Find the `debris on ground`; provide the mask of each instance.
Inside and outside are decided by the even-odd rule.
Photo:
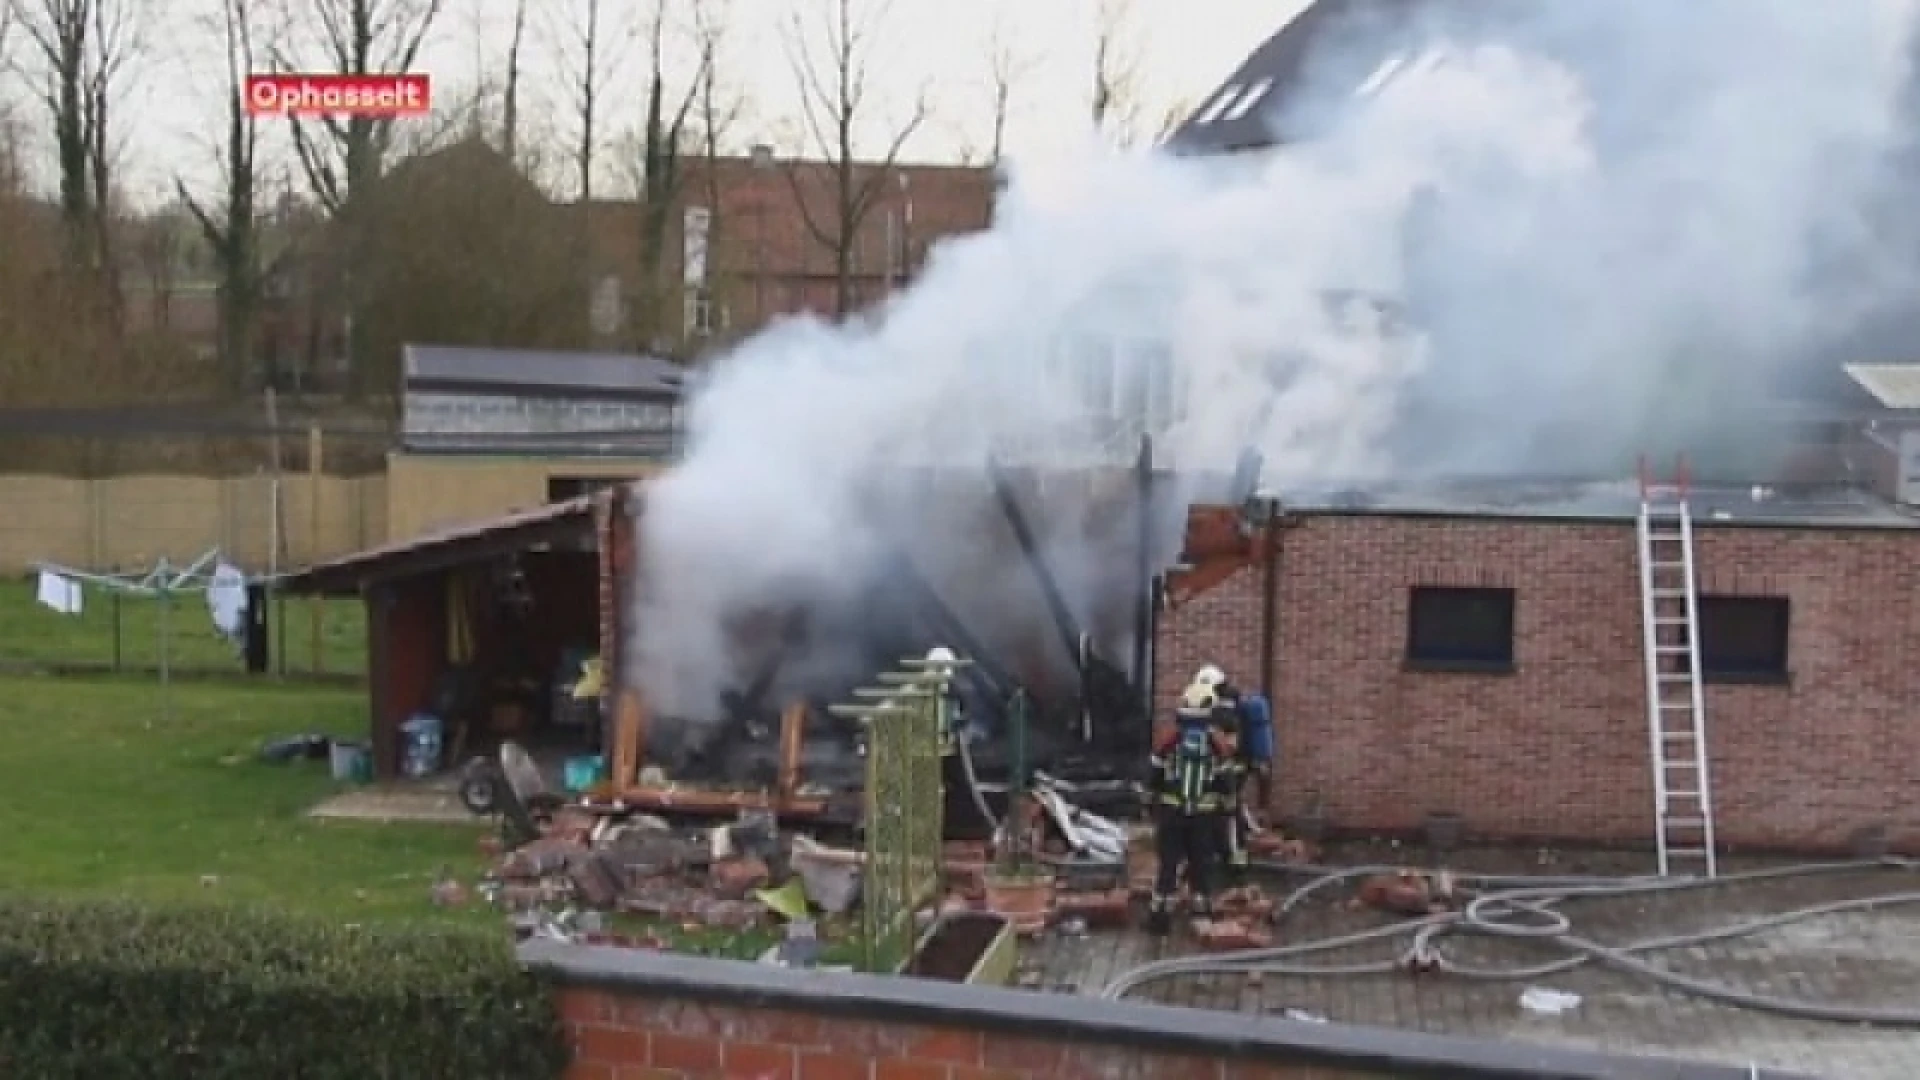
[[[1358,893],[1349,905],[1354,908],[1368,907],[1394,914],[1410,917],[1420,917],[1457,910],[1464,901],[1451,871],[1428,872],[1403,869],[1398,871],[1373,876],[1363,882]]]
[[[761,935],[751,955],[787,966],[816,966],[825,940],[843,930],[862,899],[867,853],[835,844],[831,836],[786,828],[769,811],[749,809],[722,823],[677,821],[614,804],[553,798],[525,770],[524,755],[504,753],[499,797],[502,835],[481,842],[492,867],[472,891],[443,872],[430,891],[434,905],[459,906],[475,896],[510,915],[519,932],[622,947],[659,948],[679,931]],[[1005,828],[994,840],[949,840],[941,851],[942,890],[919,915],[920,926],[963,913],[992,912],[1010,920],[1023,935],[1051,931],[1073,936],[1131,925],[1155,872],[1151,830],[1094,814],[1073,803],[1065,786],[1039,784],[1016,843]],[[1257,948],[1269,944],[1274,900],[1256,886],[1228,890],[1194,927],[1198,944],[1209,950]],[[1249,850],[1303,862],[1319,856],[1310,845],[1261,828],[1250,836]],[[669,933],[630,932],[580,918],[600,912],[668,929]]]
[[[1537,987],[1530,987],[1520,995],[1519,1005],[1531,1014],[1556,1016],[1578,1007],[1582,1000],[1580,995],[1569,992]]]

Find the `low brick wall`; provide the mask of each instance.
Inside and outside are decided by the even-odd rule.
[[[1387,1080],[1391,1078],[1562,1078],[1568,1080],[1754,1080],[1747,1069],[1553,1050],[1512,1042],[1495,1042],[906,979],[799,971],[640,950],[576,946],[538,940],[522,946],[523,961],[555,982],[576,1056],[567,1080],[1160,1080]],[[1765,1073],[1766,1080],[1787,1080],[1787,1074]]]

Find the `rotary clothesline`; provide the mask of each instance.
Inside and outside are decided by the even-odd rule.
[[[81,588],[92,587],[120,594],[159,600],[158,646],[163,716],[171,719],[171,624],[170,613],[174,596],[181,594],[206,594],[217,628],[229,635],[237,633],[246,607],[247,576],[224,561],[220,548],[212,548],[182,569],[163,557],[145,572],[97,573],[47,562],[32,564],[40,576],[40,601],[57,611],[76,615],[81,609]]]

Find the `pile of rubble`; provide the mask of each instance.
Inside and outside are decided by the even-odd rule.
[[[734,823],[718,826],[681,826],[652,815],[608,816],[579,807],[554,812],[538,838],[498,856],[479,888],[483,896],[515,916],[524,929],[538,924],[544,914],[567,909],[624,914],[660,922],[710,930],[741,931],[764,925],[776,916],[795,918],[809,909],[842,916],[856,904],[863,853],[824,846],[801,834],[783,834],[770,813],[746,811]]]
[[[606,914],[694,930],[740,932],[786,924],[832,924],[859,905],[866,854],[829,845],[805,833],[782,830],[771,812],[746,810],[722,825],[679,825],[659,816],[572,804],[548,805],[537,814],[519,815],[518,845],[490,839],[485,843],[494,860],[477,891],[511,915],[522,933],[555,932],[567,913],[597,912],[564,935],[593,942],[664,947],[652,936],[629,940],[608,932]],[[1155,863],[1151,828],[1106,819],[1074,805],[1059,791],[1043,784],[1023,806],[1019,821],[1001,823],[993,841],[955,841],[944,845],[942,898],[923,918],[971,910],[999,914],[1025,936],[1053,930],[1072,934],[1127,927],[1152,885]],[[1216,951],[1266,945],[1273,901],[1255,886],[1222,895],[1209,917],[1193,922],[1197,944]],[[1256,857],[1308,862],[1317,855],[1305,845],[1256,830],[1248,847]]]

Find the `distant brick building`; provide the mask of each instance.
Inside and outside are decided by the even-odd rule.
[[[1232,510],[1200,511],[1189,535],[1188,571],[1156,633],[1157,698],[1164,709],[1198,665],[1218,662],[1245,685],[1271,687],[1282,749],[1274,810],[1296,816],[1318,800],[1335,829],[1417,830],[1427,812],[1453,811],[1481,835],[1651,845],[1654,822],[1634,492],[1525,495],[1512,484],[1499,493],[1382,497],[1363,510],[1304,500],[1275,526],[1270,556]],[[1701,493],[1696,500],[1701,666],[1706,686],[1706,731],[1720,843],[1726,847],[1845,848],[1854,829],[1883,825],[1900,848],[1920,849],[1919,776],[1911,732],[1920,690],[1920,624],[1908,600],[1920,590],[1920,519],[1872,496],[1835,490],[1754,501],[1750,492]]]
[[[780,316],[802,313],[835,314],[836,273],[833,247],[821,237],[838,236],[834,166],[824,162],[729,157],[687,160],[669,222],[661,269],[668,296],[664,316],[674,344],[692,352],[748,334]],[[874,185],[871,207],[861,218],[853,251],[853,309],[868,307],[915,276],[936,242],[983,229],[990,223],[996,181],[992,169],[965,166],[860,164],[855,168],[855,185]],[[624,309],[643,264],[641,209],[635,202],[608,200],[572,209],[588,216],[589,247],[596,274],[596,335],[606,344],[631,337],[631,312]]]

